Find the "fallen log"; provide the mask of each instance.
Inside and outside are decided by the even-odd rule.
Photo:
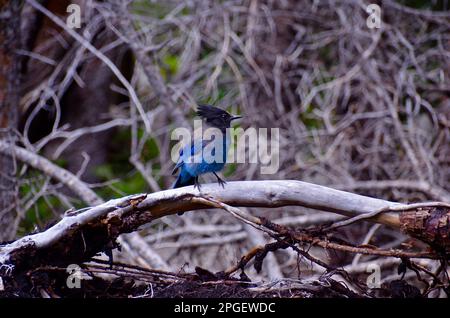
[[[351,218],[384,224],[397,229],[402,229],[407,233],[424,241],[441,251],[448,254],[449,240],[448,234],[450,209],[448,204],[436,202],[407,205],[364,196],[304,182],[291,180],[250,181],[229,182],[224,189],[216,184],[203,185],[200,191],[191,187],[167,190],[148,194],[138,194],[112,200],[84,210],[69,213],[56,224],[43,232],[29,235],[0,247],[0,266],[18,271],[28,268],[28,266],[53,265],[63,266],[72,263],[80,263],[105,250],[117,247],[116,240],[120,234],[136,231],[139,227],[156,219],[177,213],[215,207],[203,198],[211,198],[228,206],[243,207],[260,207],[273,208],[287,206],[299,206],[341,214]],[[443,257],[436,254],[436,258]],[[419,215],[418,219],[412,216]]]

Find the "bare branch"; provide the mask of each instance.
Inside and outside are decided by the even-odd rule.
[[[67,249],[76,238],[86,232],[95,231],[95,240],[87,243],[82,253],[83,258],[91,256],[108,243],[122,233],[134,231],[142,225],[162,217],[176,213],[214,207],[225,209],[240,219],[270,234],[276,233],[273,229],[267,228],[263,221],[256,217],[247,214],[231,206],[276,207],[297,205],[325,210],[350,216],[377,211],[381,209],[391,210],[408,209],[408,205],[362,196],[303,182],[290,180],[276,181],[263,181],[229,182],[225,192],[218,184],[208,184],[203,186],[201,193],[192,187],[174,189],[148,194],[133,195],[108,201],[79,214],[64,217],[59,223],[43,232],[27,236],[0,248],[0,263],[18,262],[17,254],[24,249],[31,249],[38,253],[43,250],[54,249]],[[369,248],[349,247],[342,247],[341,244],[310,240],[323,248],[331,247],[340,250],[358,253],[386,256],[433,257],[431,253],[404,253],[385,251],[375,251]],[[385,213],[368,220],[396,227],[400,227],[400,220],[398,215]],[[306,237],[295,237],[302,240]]]

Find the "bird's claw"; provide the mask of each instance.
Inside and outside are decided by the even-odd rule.
[[[226,182],[223,180],[219,178],[218,180],[217,180],[219,185],[223,187],[221,188],[225,188],[225,186]]]
[[[201,186],[198,180],[198,178],[196,178],[194,184],[194,189],[197,188],[198,188],[198,191],[201,191]]]
[[[214,175],[216,176],[218,184],[224,188],[226,183],[223,179],[221,179],[214,171]]]

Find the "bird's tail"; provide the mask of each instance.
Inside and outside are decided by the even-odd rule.
[[[195,181],[195,178],[188,174],[180,173],[172,186],[172,188],[177,188],[192,185],[194,185]]]

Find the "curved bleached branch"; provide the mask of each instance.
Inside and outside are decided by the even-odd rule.
[[[57,264],[62,258],[55,258],[55,253],[65,255],[64,262],[81,262],[101,251],[121,234],[135,231],[141,226],[156,219],[176,213],[214,207],[203,198],[212,198],[216,201],[232,206],[261,207],[273,208],[285,206],[300,206],[342,214],[351,217],[355,217],[368,213],[380,212],[368,220],[400,228],[400,218],[398,213],[383,211],[403,211],[418,207],[418,205],[406,205],[354,194],[300,181],[288,180],[252,181],[229,182],[224,189],[216,184],[203,185],[201,192],[193,186],[162,191],[149,194],[140,194],[114,199],[79,213],[65,216],[60,222],[43,232],[27,236],[7,245],[0,247],[0,264],[12,263],[20,267],[25,257],[31,255],[43,263]],[[429,203],[431,207],[437,204]]]

